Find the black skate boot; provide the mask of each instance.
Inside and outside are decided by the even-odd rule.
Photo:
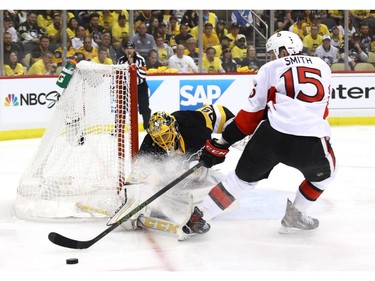
[[[203,213],[196,205],[192,214],[189,220],[182,228],[179,234],[178,240],[181,241],[187,240],[190,236],[192,236],[196,234],[203,234],[209,231],[210,229],[210,225],[201,217],[203,217]]]

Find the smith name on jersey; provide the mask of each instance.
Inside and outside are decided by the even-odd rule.
[[[331,74],[330,68],[321,58],[301,55],[294,55],[280,58],[263,65],[254,79],[254,87],[248,99],[247,103],[234,119],[237,126],[243,134],[250,135],[254,132],[259,123],[264,117],[266,113],[272,127],[281,132],[288,134],[321,137],[330,136],[329,122],[325,119],[328,117],[328,104],[331,90],[330,86]]]

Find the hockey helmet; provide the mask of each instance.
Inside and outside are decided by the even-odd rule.
[[[158,111],[153,114],[150,119],[149,123],[149,127],[147,130],[148,134],[150,135],[152,139],[158,146],[162,148],[169,154],[174,152],[175,148],[176,141],[179,137],[178,126],[175,117],[168,113],[163,111]]]
[[[266,51],[268,52],[273,51],[276,57],[279,58],[279,54],[280,48],[284,47],[289,54],[290,55],[297,54],[301,52],[302,52],[303,44],[299,36],[296,34],[292,32],[288,31],[279,31],[274,34],[267,40],[266,47]]]

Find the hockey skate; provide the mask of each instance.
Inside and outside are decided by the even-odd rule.
[[[178,241],[183,241],[196,234],[203,234],[209,231],[210,229],[210,225],[201,217],[203,217],[203,213],[196,205],[192,214],[189,220],[181,229],[178,233]]]
[[[306,215],[297,209],[288,198],[287,203],[286,212],[281,222],[282,226],[279,231],[279,233],[294,233],[298,231],[305,230],[311,230],[316,229],[319,225],[319,221],[316,219]]]

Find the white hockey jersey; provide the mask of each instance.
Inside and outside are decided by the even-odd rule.
[[[330,136],[330,128],[327,120],[328,114],[328,105],[331,89],[331,71],[329,65],[319,58],[301,55],[294,55],[281,58],[269,62],[261,67],[254,79],[254,87],[248,99],[247,103],[237,115],[235,121],[239,129],[246,134],[252,134],[264,116],[265,110],[272,127],[278,131],[288,134],[303,136],[310,136],[321,137]]]

